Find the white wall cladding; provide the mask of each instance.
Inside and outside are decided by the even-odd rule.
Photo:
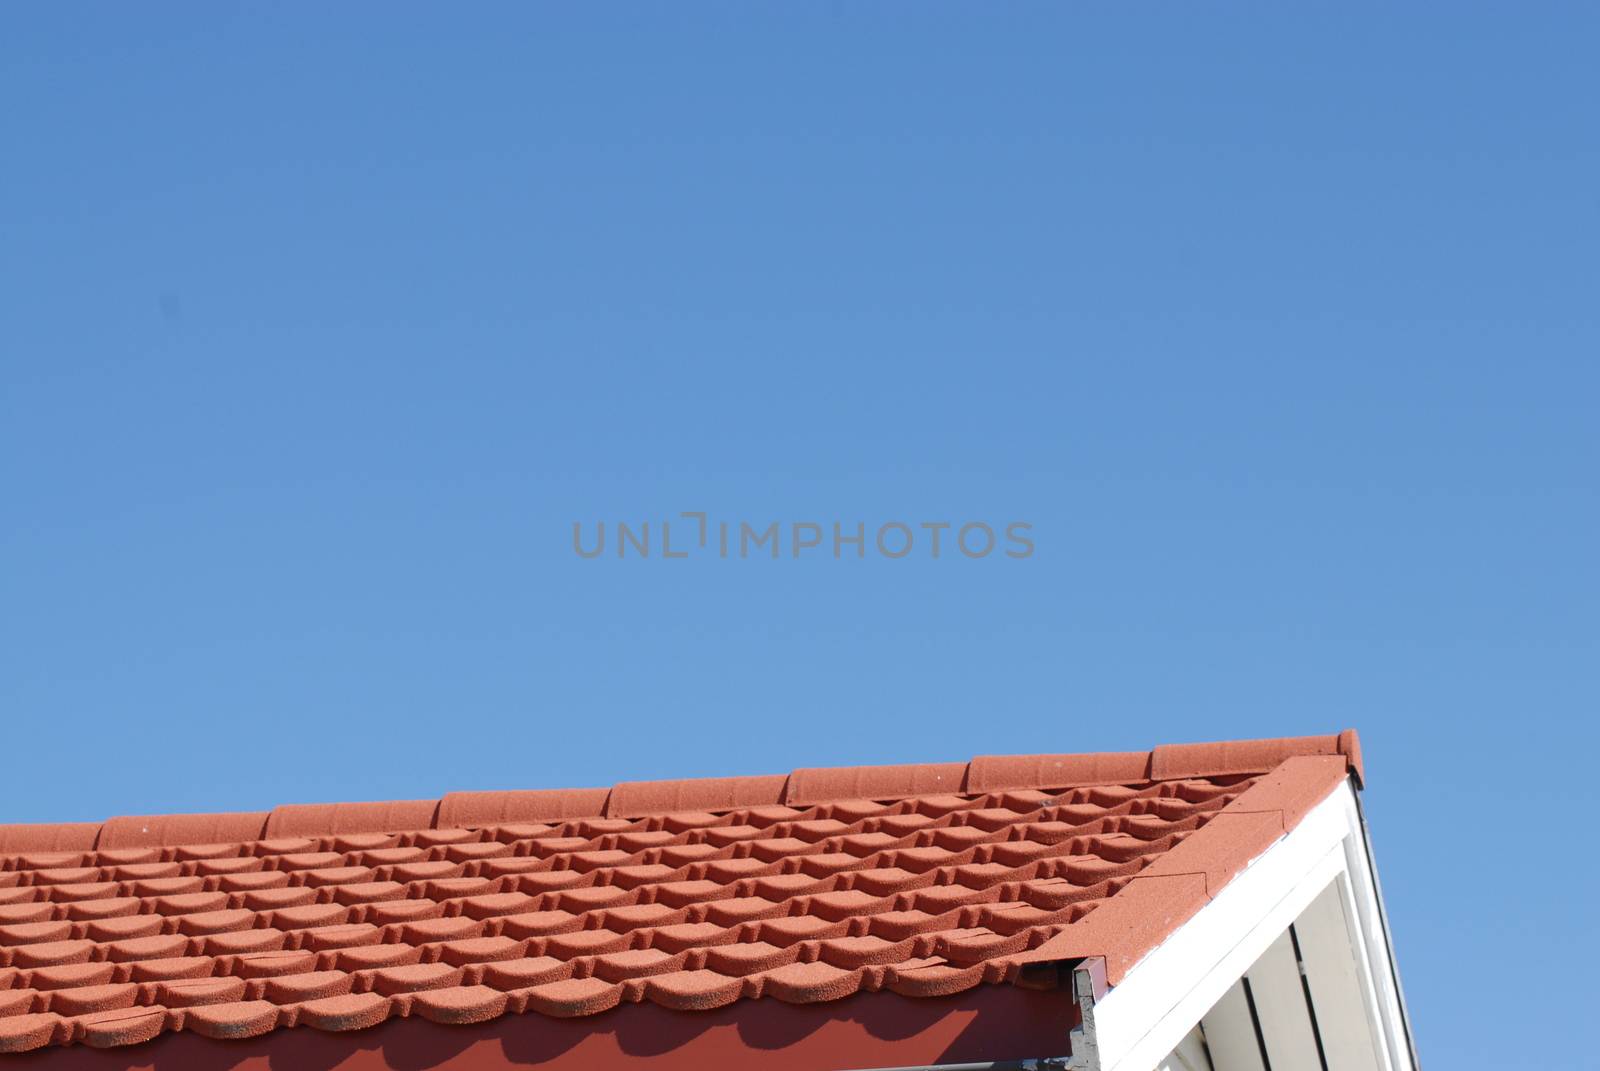
[[[1358,803],[1352,788],[1343,784],[1134,969],[1093,1007],[1099,1071],[1398,1071],[1415,1071]]]

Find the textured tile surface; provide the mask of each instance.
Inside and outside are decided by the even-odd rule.
[[[620,784],[612,788],[455,793],[438,800],[285,806],[268,813],[119,817],[98,825],[0,826],[0,1053],[74,1043],[102,1047],[141,1043],[173,1030],[244,1039],[291,1027],[347,1032],[414,1015],[441,1024],[479,1024],[510,1013],[579,1018],[640,1001],[691,1014],[760,998],[807,1005],[879,990],[926,998],[1017,979],[1021,958],[1049,941],[1107,957],[1115,974],[1164,938],[1359,765],[1359,744],[1346,735],[1175,747],[1140,753],[982,757],[966,763],[798,770],[788,775]]]

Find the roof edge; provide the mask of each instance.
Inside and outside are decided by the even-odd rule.
[[[787,774],[620,783],[610,788],[457,792],[429,800],[282,805],[270,812],[120,816],[105,821],[0,825],[0,853],[84,851],[131,846],[166,847],[212,840],[258,839],[243,835],[259,827],[259,836],[330,836],[359,832],[397,832],[521,821],[557,821],[774,805],[805,806],[842,800],[1047,789],[1267,773],[1297,757],[1339,757],[1359,788],[1365,784],[1360,742],[1354,728],[1337,734],[1158,746],[1150,751],[1047,755],[978,756],[966,762],[797,769]]]
[[[1107,961],[1109,982],[1118,985],[1129,969],[1212,900],[1254,860],[1295,829],[1312,810],[1355,775],[1345,755],[1298,754],[1284,759],[1197,831],[1132,878],[1114,896],[1080,922],[1031,951],[1012,958],[1011,971],[1033,964],[1102,956]]]
[[[1157,746],[1151,753],[1150,780],[1172,780],[1186,778],[1258,774],[1270,771],[1288,759],[1299,756],[1342,756],[1359,784],[1364,780],[1359,736],[1353,728],[1339,733],[1326,735]]]

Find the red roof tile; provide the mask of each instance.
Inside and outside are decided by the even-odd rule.
[[[983,756],[966,763],[798,770],[788,775],[629,783],[595,789],[455,793],[438,800],[282,806],[269,813],[120,817],[98,824],[0,826],[0,1053],[67,1044],[124,1045],[187,1029],[212,1038],[246,1038],[289,1027],[348,1032],[414,1014],[440,1024],[473,1024],[520,1012],[573,1018],[640,1001],[691,1014],[760,998],[812,1004],[885,988],[907,996],[942,996],[988,982],[1016,981],[1024,962],[1105,955],[1113,983],[1348,776],[1361,777],[1359,742],[1350,731],[1334,736],[1159,747],[1150,752],[1091,755]]]

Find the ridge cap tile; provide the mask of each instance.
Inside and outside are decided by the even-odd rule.
[[[967,791],[987,793],[1018,789],[1065,788],[1150,781],[1150,751],[1079,754],[1039,755],[989,755],[975,757],[970,764]]]
[[[610,788],[573,789],[478,790],[447,793],[439,802],[438,828],[471,827],[529,823],[560,822],[602,816]]]
[[[834,767],[802,768],[791,772],[783,802],[791,806],[858,800],[874,800],[962,792],[969,763],[963,762]]]
[[[424,800],[372,801],[365,802],[284,804],[271,811],[262,834],[263,840],[305,836],[321,837],[348,833],[403,832],[432,828],[440,802],[436,799]]]
[[[1160,745],[1151,752],[1151,779],[1157,781],[1178,780],[1196,777],[1227,776],[1268,772],[1290,757],[1314,755],[1344,755],[1348,764],[1359,770],[1359,741],[1353,729],[1343,733],[1314,736],[1237,740],[1201,743]]]
[[[36,823],[0,825],[0,854],[53,853],[76,853],[92,851],[102,823],[88,822],[69,823]]]
[[[641,817],[703,811],[728,811],[745,808],[772,806],[782,802],[789,780],[789,774],[713,777],[694,779],[620,782],[612,787],[605,811],[606,817]]]
[[[260,840],[270,812],[234,812],[228,813],[118,816],[107,819],[100,828],[95,845],[97,851],[150,847],[174,847],[179,845],[236,843]]]

